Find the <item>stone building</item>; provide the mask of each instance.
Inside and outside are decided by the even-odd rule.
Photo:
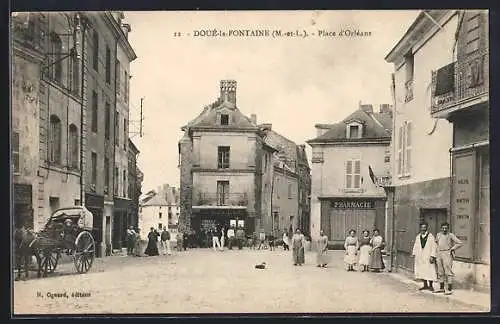
[[[212,104],[204,108],[200,115],[183,127],[184,135],[179,144],[179,166],[181,170],[180,188],[180,215],[179,224],[180,230],[193,229],[199,233],[211,228],[234,225],[243,226],[247,234],[263,229],[270,234],[273,230],[274,219],[271,214],[278,205],[272,197],[275,177],[282,164],[276,165],[278,158],[282,163],[291,164],[295,169],[297,150],[297,146],[272,130],[270,124],[257,124],[256,116],[246,117],[238,108],[236,102],[236,81],[220,81],[220,97]],[[293,170],[293,180],[295,184],[290,188],[288,184],[292,175],[285,169],[282,182],[286,187],[279,190],[285,194],[291,189],[291,196],[295,201],[295,205],[291,207],[294,211],[289,211],[289,201],[283,203],[283,208],[287,210],[282,216],[287,218],[282,224],[290,225],[290,215],[295,227],[298,217],[298,189],[297,174]],[[282,144],[282,153],[279,157],[276,153],[280,151],[278,144]],[[280,220],[280,214],[274,214]]]
[[[465,243],[456,253],[457,260],[455,268],[463,279],[468,277],[469,284],[476,283],[480,286],[491,287],[490,264],[490,175],[489,114],[490,110],[489,95],[489,62],[488,11],[470,11],[456,12],[458,19],[455,36],[451,39],[456,42],[456,57],[445,62],[432,71],[431,117],[450,121],[453,126],[453,144],[450,151],[452,180],[451,185],[450,218],[452,228],[455,234]]]
[[[15,214],[23,214],[29,226],[38,231],[44,226],[50,214],[60,207],[84,204],[94,215],[94,237],[98,243],[97,256],[101,255],[106,246],[111,247],[112,216],[114,208],[114,166],[117,162],[120,170],[117,198],[127,198],[128,148],[128,101],[120,97],[128,97],[128,68],[135,55],[127,39],[130,26],[122,23],[123,14],[108,11],[91,13],[45,12],[19,13],[13,16],[14,41],[13,80],[14,89],[22,90],[13,92],[13,151],[15,192],[18,202]],[[116,88],[126,89],[126,94],[117,95]],[[114,73],[123,73],[122,82],[115,83],[119,78]],[[115,64],[117,57],[121,60],[119,64]]]
[[[311,224],[310,230],[313,238],[318,238],[321,228],[329,239],[329,243],[334,246],[341,247],[349,230],[353,229],[360,233],[365,229],[371,232],[377,227],[383,236],[386,224],[386,192],[376,184],[375,175],[382,176],[390,176],[389,149],[392,127],[392,113],[390,105],[380,105],[380,112],[374,112],[372,105],[360,105],[359,108],[339,123],[317,127],[317,137],[306,142],[312,147]]]
[[[11,139],[11,151],[10,155],[13,189],[13,199],[12,203],[13,221],[15,225],[25,224],[29,228],[38,228],[38,213],[44,213],[43,204],[39,211],[39,177],[38,172],[40,153],[40,145],[38,137],[32,135],[40,132],[40,120],[39,105],[40,99],[41,67],[44,60],[45,45],[41,36],[42,21],[38,21],[39,17],[26,13],[12,14],[12,53],[11,96],[12,100]]]
[[[139,198],[141,194],[142,185],[143,177],[142,173],[138,167],[137,160],[140,152],[133,142],[129,138],[128,149],[128,184],[128,196],[131,200],[128,210],[128,220],[127,225],[136,228],[138,227],[139,207]]]

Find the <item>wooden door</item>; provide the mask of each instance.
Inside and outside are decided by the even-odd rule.
[[[375,225],[376,214],[375,210],[366,210],[348,209],[343,210],[333,210],[331,214],[331,240],[336,241],[341,241],[345,240],[349,230],[354,229],[359,234],[366,229],[371,232]]]
[[[422,220],[428,224],[428,228],[429,232],[433,234],[434,236],[440,231],[440,227],[442,223],[446,222],[447,216],[446,209],[423,209],[422,212],[423,215]]]

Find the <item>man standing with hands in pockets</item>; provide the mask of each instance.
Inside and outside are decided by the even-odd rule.
[[[456,249],[460,248],[463,244],[453,233],[449,232],[450,225],[444,222],[441,226],[441,232],[438,233],[436,237],[436,258],[438,273],[438,279],[440,283],[440,289],[433,292],[438,293],[444,292],[447,295],[452,294],[452,286],[454,273],[452,269],[455,252]]]

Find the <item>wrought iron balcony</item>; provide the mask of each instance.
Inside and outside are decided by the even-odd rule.
[[[226,194],[218,193],[200,193],[194,197],[193,201],[193,205],[200,206],[248,206],[248,198],[247,193],[224,193]]]
[[[431,116],[438,118],[446,118],[451,112],[469,107],[481,102],[488,100],[489,86],[489,52],[478,53],[470,56],[465,59],[451,63],[441,68],[436,71],[432,71]]]

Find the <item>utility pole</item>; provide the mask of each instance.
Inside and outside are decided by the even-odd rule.
[[[144,98],[141,98],[140,101],[140,136],[142,139],[143,131],[142,133],[143,125],[143,102]]]

